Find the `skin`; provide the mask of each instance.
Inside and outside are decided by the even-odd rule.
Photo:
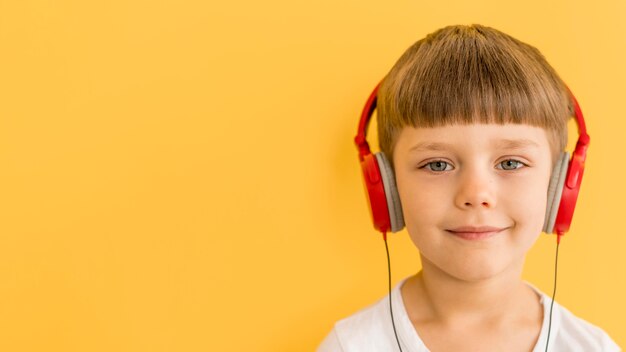
[[[525,125],[470,124],[427,128],[404,127],[397,140],[393,155],[397,184],[408,234],[421,253],[422,270],[407,280],[401,290],[407,312],[419,336],[431,351],[532,351],[540,334],[543,312],[538,295],[522,281],[521,274],[526,254],[540,235],[545,215],[548,186],[552,162],[548,136],[542,128]],[[464,239],[448,231],[461,226],[492,226],[505,229],[492,237],[475,240]],[[506,140],[526,140],[525,146],[507,144]],[[432,143],[440,143],[439,147],[433,148]],[[422,143],[423,148],[413,148]]]

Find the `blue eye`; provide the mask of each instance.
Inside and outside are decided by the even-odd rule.
[[[511,159],[507,159],[498,164],[503,170],[515,170],[523,167],[527,166],[521,162],[517,160]]]
[[[425,164],[422,168],[426,167],[427,168],[432,171],[440,172],[441,171],[447,171],[451,170],[451,167],[447,162],[439,160],[435,161]],[[447,168],[450,166],[450,169]]]

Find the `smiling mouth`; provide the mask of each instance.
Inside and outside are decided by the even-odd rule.
[[[483,229],[464,229],[450,230],[446,230],[446,232],[450,233],[457,237],[467,240],[473,241],[486,239],[494,236],[507,229],[508,228],[485,228]]]

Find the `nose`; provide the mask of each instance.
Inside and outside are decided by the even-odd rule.
[[[491,175],[486,171],[482,171],[474,169],[466,169],[458,174],[459,180],[455,200],[456,206],[461,209],[472,209],[476,208],[483,209],[488,209],[496,207],[496,189],[495,181]]]

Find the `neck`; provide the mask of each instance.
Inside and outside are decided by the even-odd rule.
[[[521,280],[521,274],[523,263],[516,263],[503,272],[483,279],[464,280],[450,275],[437,267],[422,257],[423,270],[410,279],[403,295],[407,299],[407,303],[415,308],[414,312],[421,312],[413,316],[419,320],[449,324],[478,324],[488,321],[503,321],[508,317],[525,314],[525,307],[533,306],[537,307],[538,298],[535,292]]]

